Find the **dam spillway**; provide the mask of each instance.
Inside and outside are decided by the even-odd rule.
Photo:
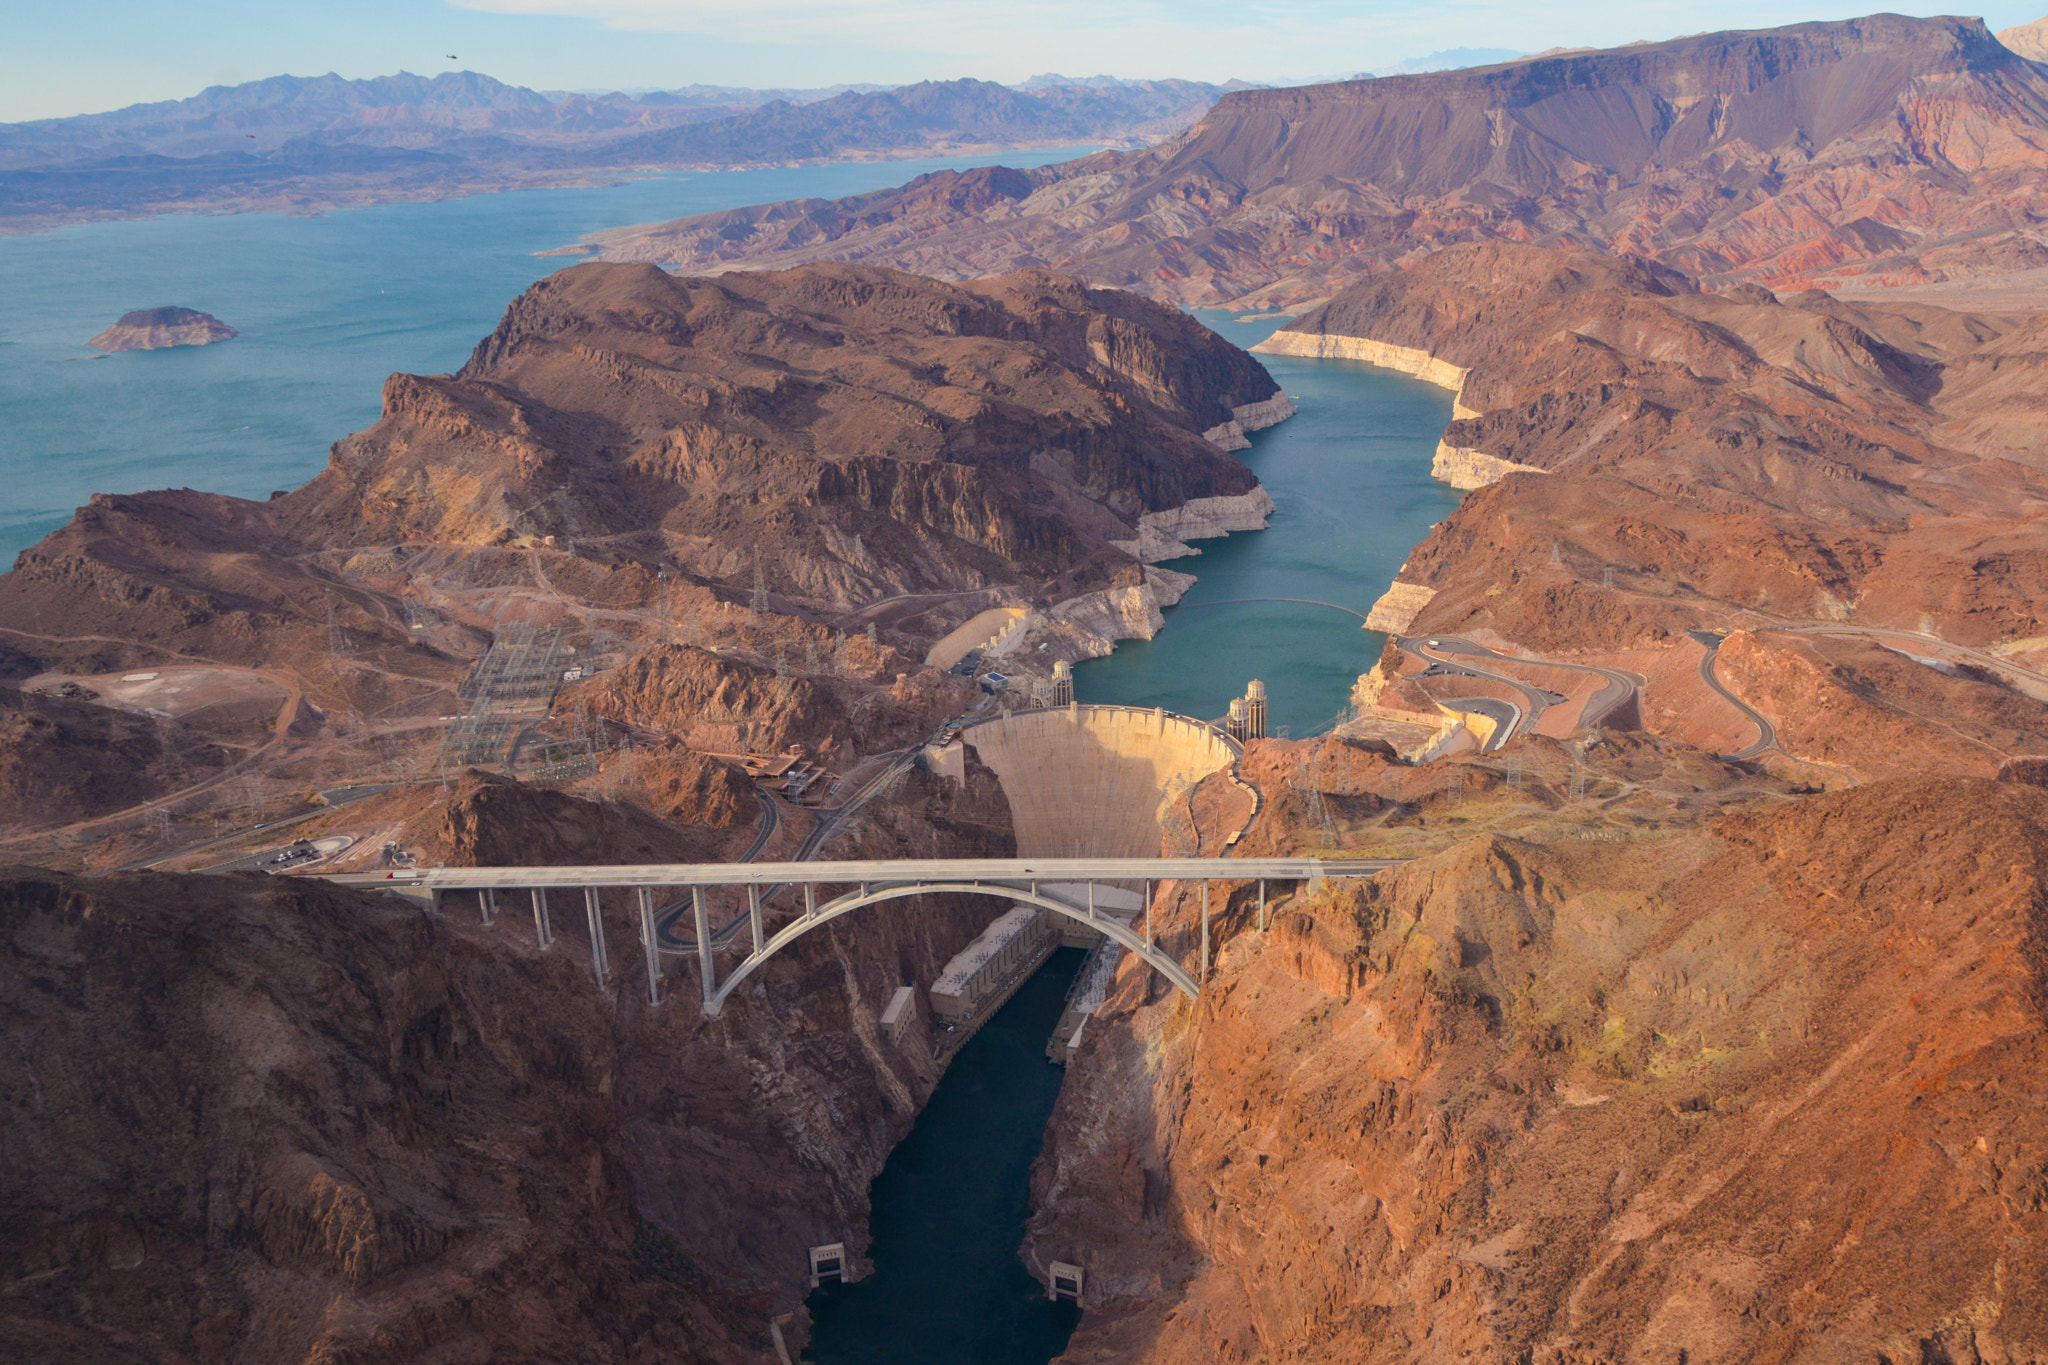
[[[1234,763],[1239,751],[1224,735],[1198,721],[1158,709],[1078,704],[1056,709],[1023,711],[971,727],[961,738],[995,774],[1010,805],[1018,856],[1153,857],[1161,853],[1161,807],[1175,794]]]

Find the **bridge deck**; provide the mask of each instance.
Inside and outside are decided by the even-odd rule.
[[[448,890],[486,888],[680,886],[949,882],[1027,883],[1034,881],[1302,880],[1373,875],[1401,861],[1270,857],[1266,858],[1050,858],[938,860],[875,860],[762,863],[485,867],[327,875],[322,879],[341,885],[367,888]]]

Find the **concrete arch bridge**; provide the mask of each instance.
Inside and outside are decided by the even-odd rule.
[[[1328,860],[1304,858],[1111,858],[876,860],[766,864],[710,864],[472,868],[327,876],[335,884],[397,893],[437,909],[450,892],[475,892],[487,924],[495,916],[499,895],[526,892],[533,909],[537,944],[545,950],[554,940],[548,892],[583,894],[595,978],[602,987],[612,970],[599,907],[601,890],[627,887],[635,892],[650,1004],[661,1000],[661,948],[656,932],[655,891],[662,888],[686,889],[692,904],[703,1010],[716,1016],[736,989],[770,958],[811,930],[861,909],[904,898],[943,892],[987,895],[1085,922],[1134,953],[1186,995],[1195,997],[1207,975],[1210,946],[1209,883],[1256,881],[1262,907],[1268,882],[1316,882],[1325,878],[1369,876],[1396,864],[1389,860]],[[1193,972],[1153,940],[1150,918],[1151,887],[1159,881],[1199,882],[1203,907],[1199,962]],[[751,951],[721,979],[717,973],[705,900],[706,891],[720,886],[746,889]],[[1143,931],[1094,907],[1096,887],[1145,883]],[[762,908],[762,890],[783,884],[802,888],[803,912],[770,933]]]

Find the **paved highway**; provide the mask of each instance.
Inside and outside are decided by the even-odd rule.
[[[1406,860],[1266,857],[1262,858],[1062,858],[859,860],[765,863],[542,866],[447,868],[328,875],[321,879],[345,886],[399,891],[662,886],[734,886],[782,884],[903,884],[928,881],[1022,886],[1032,882],[1253,880],[1302,881],[1326,877],[1370,876]]]
[[[1426,637],[1396,637],[1396,647],[1427,664],[1434,674],[1461,674],[1495,681],[1519,691],[1526,702],[1512,721],[1488,748],[1497,749],[1514,735],[1534,728],[1549,707],[1569,700],[1562,695],[1467,661],[1473,659],[1565,669],[1598,675],[1605,684],[1582,708],[1579,725],[1594,726],[1637,693],[1643,679],[1620,670],[1550,659],[1503,654],[1465,638],[1452,636]],[[1474,710],[1501,720],[1501,712],[1478,704],[1488,699],[1462,698],[1444,703],[1454,709]],[[1508,703],[1494,701],[1493,708],[1511,707]]]
[[[762,809],[761,821],[755,839],[738,861],[750,864],[764,849],[779,827],[779,801],[757,786],[755,790]]]
[[[2001,676],[2012,688],[2048,704],[2048,675],[2021,666],[1990,652],[1954,644],[1933,636],[1901,629],[1838,624],[1793,625],[1771,628],[1807,634],[1857,637],[1905,642],[1921,647],[1927,654],[1951,656]]]
[[[1710,688],[1741,711],[1758,729],[1758,739],[1749,746],[1719,757],[1729,760],[1746,760],[1778,747],[1775,727],[1770,721],[1720,683],[1715,674],[1714,665],[1723,637],[1710,631],[1689,631],[1688,635],[1706,648],[1699,669],[1700,675]]]

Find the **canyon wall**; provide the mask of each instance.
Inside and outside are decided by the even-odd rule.
[[[2048,800],[2007,783],[1885,782],[1635,844],[1478,839],[1379,878],[1300,894],[1258,935],[1241,891],[1224,914],[1215,974],[1194,1006],[1165,995],[1130,963],[1071,1069],[1036,1177],[1028,1259],[1086,1265],[1092,1305],[1063,1362],[1155,1362],[1755,1359],[2025,1360],[2048,1352],[2048,1260],[2034,1250],[2048,1225],[2048,1132],[2043,1131],[2043,936],[2048,930]],[[1169,889],[1157,911],[1169,945],[1191,934],[1192,888]]]
[[[715,1020],[700,1014],[693,969],[670,964],[662,1005],[648,1006],[630,897],[607,894],[603,911],[615,972],[608,989],[594,987],[583,926],[559,914],[554,947],[538,951],[522,904],[483,926],[471,898],[451,895],[436,916],[403,901],[279,877],[134,876],[84,880],[18,867],[0,874],[0,978],[18,1045],[0,1065],[0,1085],[19,1099],[0,1119],[10,1153],[0,1224],[0,1265],[17,1294],[0,1327],[0,1355],[141,1362],[200,1357],[285,1361],[587,1358],[724,1362],[770,1358],[769,1318],[796,1311],[784,1331],[800,1342],[807,1246],[838,1240],[865,1254],[868,1186],[938,1079],[921,1024],[892,1044],[877,1022],[897,985],[930,979],[1001,907],[988,899],[932,898],[895,903],[810,934],[763,967]],[[435,861],[586,862],[709,857],[700,835],[624,807],[491,778],[468,777],[399,837]],[[997,855],[1011,851],[1000,792],[976,764],[956,783],[920,775],[836,846],[848,856]],[[714,817],[734,795],[700,774]]]

